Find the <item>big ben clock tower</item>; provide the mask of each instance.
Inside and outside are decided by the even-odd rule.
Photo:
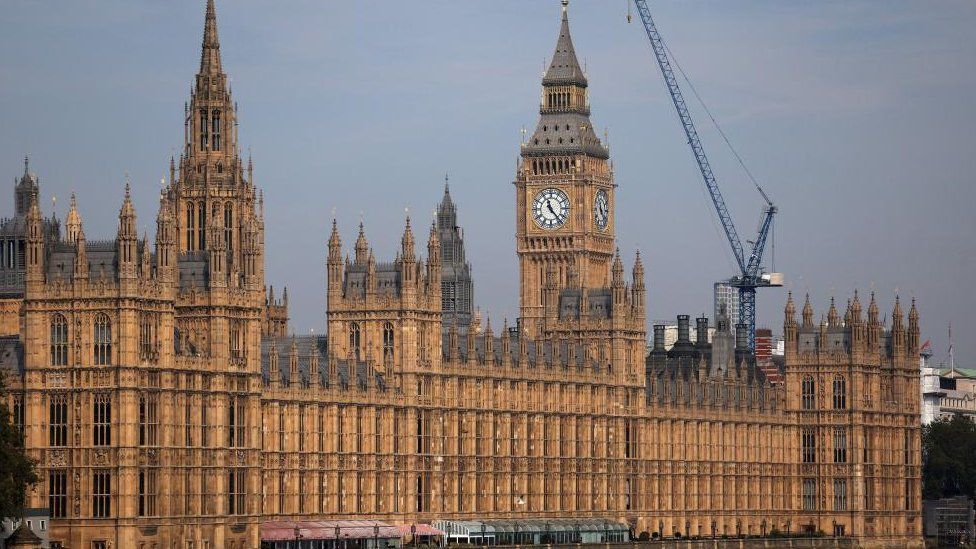
[[[543,313],[543,287],[547,274],[551,271],[559,288],[571,285],[586,288],[607,287],[614,250],[614,186],[608,152],[595,133],[589,118],[588,82],[575,53],[570,33],[567,10],[568,1],[563,0],[562,21],[554,55],[544,76],[539,121],[531,138],[522,145],[520,164],[515,182],[517,211],[516,218],[517,251],[520,264],[520,304],[521,326],[531,337],[537,334]]]

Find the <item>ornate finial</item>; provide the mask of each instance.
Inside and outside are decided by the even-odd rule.
[[[565,14],[567,12],[569,3],[569,0],[563,0],[561,1],[562,7],[562,12]]]
[[[24,164],[25,168],[24,173],[26,176],[29,172],[29,156],[25,154],[24,159]]]

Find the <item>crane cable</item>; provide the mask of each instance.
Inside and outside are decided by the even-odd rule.
[[[704,102],[694,85],[685,72],[662,36],[661,41],[669,57],[701,106],[729,149],[735,158],[755,187],[770,207],[772,203],[764,191],[761,186],[746,165],[726,134],[722,129],[710,110]]]

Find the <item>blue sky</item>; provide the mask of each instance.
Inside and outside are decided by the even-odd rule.
[[[885,312],[896,294],[918,297],[925,338],[932,338],[937,360],[945,355],[947,325],[953,323],[958,360],[968,363],[976,353],[976,222],[971,211],[976,203],[976,75],[976,3],[950,0],[935,2],[651,2],[661,32],[723,127],[780,208],[775,233],[775,269],[785,272],[793,293],[810,292],[819,316],[835,293],[842,305],[855,288],[876,290]],[[361,215],[379,257],[393,258],[408,207],[417,226],[425,226],[449,172],[476,278],[476,301],[498,321],[516,316],[518,280],[514,244],[514,173],[521,127],[533,128],[537,115],[541,69],[553,51],[560,8],[556,0],[377,2],[217,0],[223,61],[238,101],[241,144],[253,151],[256,181],[266,194],[267,283],[290,288],[294,329],[301,333],[324,326],[325,244],[333,210],[349,247]],[[70,192],[76,190],[89,238],[113,237],[126,172],[130,174],[140,224],[153,234],[157,187],[182,139],[182,108],[199,61],[204,1],[5,2],[0,30],[0,171],[12,183],[27,152],[40,179],[46,207],[55,195],[62,219]],[[735,267],[638,21],[626,24],[626,1],[573,0],[570,15],[576,49],[588,67],[594,125],[608,128],[618,186],[617,236],[628,265],[639,246],[644,254],[652,319],[711,312],[711,282],[732,274]],[[698,108],[695,117],[741,235],[754,234],[762,202]],[[759,294],[759,323],[780,330],[785,291],[771,290]],[[2,199],[0,216],[13,211],[9,198]]]

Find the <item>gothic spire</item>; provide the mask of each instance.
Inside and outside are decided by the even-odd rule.
[[[612,265],[612,281],[614,285],[621,284],[622,286],[623,280],[623,267],[619,247],[615,251],[614,259]]]
[[[871,325],[876,325],[878,322],[878,316],[879,312],[877,304],[875,298],[875,294],[873,290],[871,293],[871,297],[868,309],[868,320]]]
[[[802,324],[804,328],[813,328],[813,311],[812,306],[810,302],[809,294],[806,294],[804,306],[802,312]]]
[[[522,147],[522,156],[570,155],[581,154],[602,159],[609,159],[609,152],[594,131],[589,118],[590,113],[587,80],[578,60],[570,33],[567,9],[567,3],[564,3],[560,29],[552,59],[542,79],[542,91],[539,122],[532,136]]]
[[[896,297],[892,314],[892,330],[901,330],[903,327],[903,316],[902,309],[900,305],[900,296],[896,294]]]
[[[218,37],[216,16],[214,0],[207,0],[205,23],[201,55],[200,74],[217,74],[222,73],[219,41]]]
[[[827,320],[828,326],[833,327],[837,326],[839,318],[835,304],[834,297],[831,297],[831,301],[830,306],[828,312]]]
[[[411,226],[410,217],[407,215],[404,232],[401,241],[401,252],[402,258],[406,261],[412,261],[414,258],[414,239]]]
[[[632,275],[633,277],[633,283],[635,287],[644,287],[644,269],[641,256],[639,248],[636,252],[635,262],[634,262]]]
[[[570,33],[568,17],[568,1],[563,1],[562,6],[562,17],[560,30],[555,50],[551,62],[543,80],[543,85],[570,85],[587,86],[587,80],[578,60]]]
[[[365,235],[363,222],[360,222],[359,229],[359,234],[355,246],[355,259],[357,264],[362,264],[366,262],[369,254],[369,247]]]
[[[330,237],[328,242],[329,256],[329,261],[339,262],[341,259],[341,241],[336,220],[333,219]]]
[[[65,225],[67,230],[67,242],[74,243],[80,233],[82,226],[82,220],[77,208],[75,192],[72,192],[70,199],[70,206],[69,211],[66,217],[66,221]]]

